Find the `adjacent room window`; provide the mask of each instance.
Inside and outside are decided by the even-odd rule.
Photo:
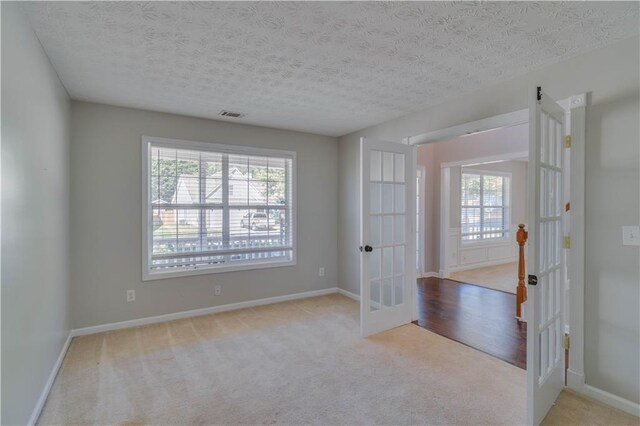
[[[463,242],[467,242],[508,238],[509,226],[509,191],[510,179],[508,175],[487,172],[465,171],[461,173],[461,238]]]
[[[143,137],[144,165],[144,189],[145,199],[143,211],[145,222],[143,247],[145,247],[143,273],[145,280],[196,274],[291,265],[295,263],[295,153],[284,151]]]

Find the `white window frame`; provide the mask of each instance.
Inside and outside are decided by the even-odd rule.
[[[460,188],[458,188],[460,195],[460,204],[459,208],[460,222],[460,234],[459,238],[462,245],[466,246],[477,245],[489,245],[498,243],[502,243],[510,239],[511,225],[512,173],[506,172],[478,169],[466,167],[462,167],[460,171]],[[504,178],[508,178],[504,191],[502,208],[503,210],[503,218],[505,222],[503,230],[504,236],[495,238],[482,238],[475,240],[464,240],[463,237],[470,234],[463,234],[462,213],[463,208],[473,206],[464,206],[462,202],[462,177],[464,173],[469,174],[475,174],[483,176],[499,176]],[[480,207],[481,211],[485,208],[493,208],[490,206],[482,206],[482,201]],[[484,233],[495,233],[498,231],[487,231]],[[481,201],[483,190],[481,186]],[[473,236],[478,233],[472,233]]]
[[[231,145],[211,143],[147,136],[142,136],[142,227],[142,281],[147,281],[198,275],[222,273],[247,270],[294,266],[297,261],[297,220],[296,216],[297,208],[296,175],[296,152],[239,145]],[[292,245],[291,252],[291,258],[286,260],[258,259],[241,263],[217,266],[205,266],[193,267],[170,271],[150,270],[152,253],[150,245],[153,232],[152,204],[149,182],[149,174],[151,157],[150,148],[151,144],[174,149],[181,149],[214,152],[219,153],[273,157],[291,159],[291,216],[290,220]]]

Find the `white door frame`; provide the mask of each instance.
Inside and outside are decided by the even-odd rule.
[[[425,269],[425,253],[424,249],[425,227],[425,213],[424,206],[426,205],[425,200],[426,167],[423,165],[417,165],[416,175],[420,175],[420,185],[416,189],[416,193],[420,202],[419,211],[417,211],[417,224],[418,228],[416,233],[418,236],[418,241],[416,241],[416,253],[419,253],[419,264],[417,270],[418,278],[424,277],[427,271]]]
[[[589,386],[585,385],[584,364],[584,244],[585,225],[584,221],[585,201],[585,154],[586,132],[586,107],[587,93],[582,93],[557,102],[569,113],[572,144],[570,158],[570,183],[571,217],[569,233],[571,237],[571,261],[568,269],[571,286],[569,290],[569,324],[571,343],[569,358],[570,367],[567,373],[567,386],[577,392],[588,393],[593,397],[598,398],[598,396],[589,391]],[[438,142],[457,138],[461,136],[483,132],[525,123],[529,121],[529,108],[493,116],[483,119],[465,123],[430,132],[403,138],[404,143],[415,145]],[[614,401],[608,400],[606,402],[628,412],[628,407],[624,407]]]

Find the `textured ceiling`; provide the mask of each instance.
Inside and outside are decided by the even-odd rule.
[[[340,135],[440,103],[445,100],[633,35],[638,34],[638,3],[584,2],[501,3],[387,2],[92,2],[36,2],[23,5],[30,21],[69,94],[75,99],[211,118],[224,109],[245,113],[246,117],[229,121],[298,130],[329,135]]]

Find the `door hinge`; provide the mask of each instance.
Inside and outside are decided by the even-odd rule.
[[[563,248],[566,249],[570,249],[571,245],[571,238],[570,236],[567,236],[563,237]]]
[[[565,333],[563,339],[563,347],[565,350],[569,350],[570,348],[570,338],[569,334]]]
[[[572,140],[571,135],[566,135],[565,138],[564,142],[565,148],[571,148],[572,144]]]

